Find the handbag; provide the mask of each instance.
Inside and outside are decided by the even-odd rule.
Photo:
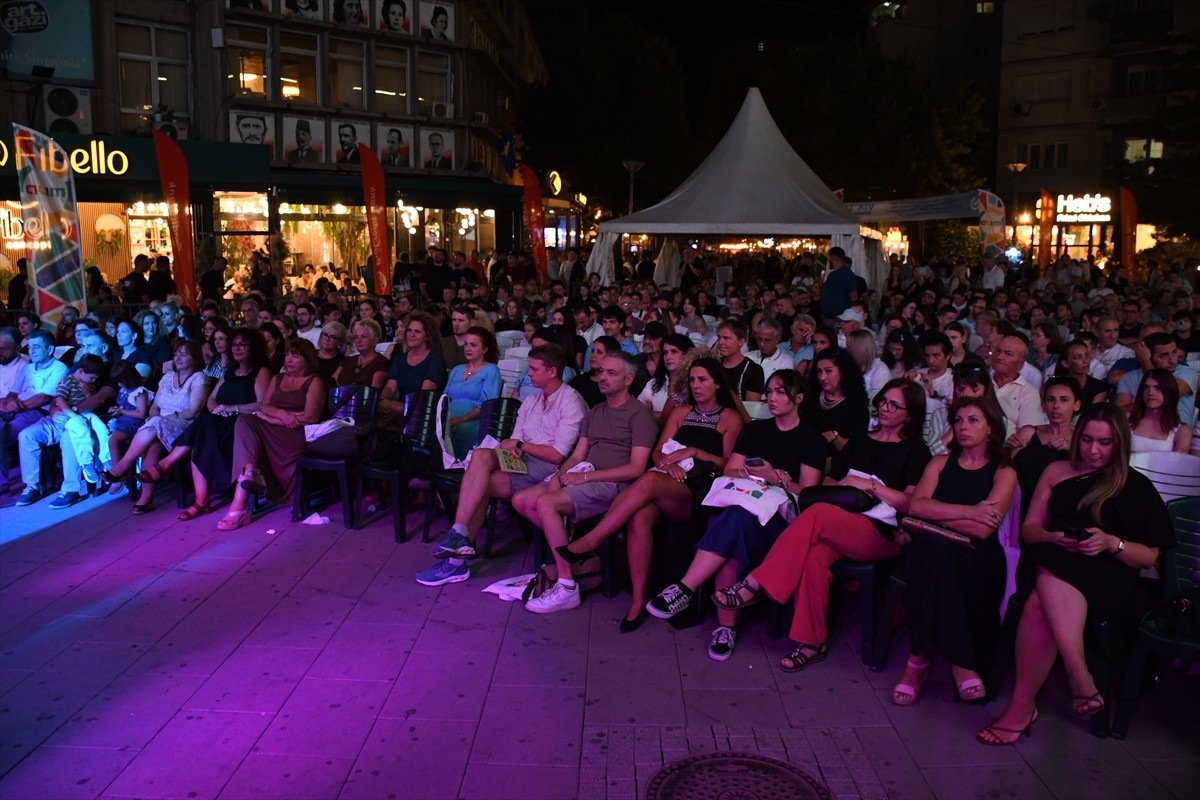
[[[1160,633],[1170,638],[1194,641],[1200,640],[1200,587],[1191,587],[1180,594],[1165,599],[1147,614],[1145,621],[1151,624]]]
[[[908,516],[901,518],[900,525],[904,531],[917,535],[936,535],[958,544],[973,548],[974,546],[972,538],[951,528],[934,523],[915,517]]]
[[[797,514],[817,503],[827,503],[854,513],[863,513],[875,507],[879,502],[865,491],[854,487],[839,485],[820,485],[803,488],[797,496]]]
[[[602,582],[602,572],[600,558],[597,554],[582,562],[572,565],[572,574],[581,592],[586,591],[592,591],[600,587]],[[539,597],[547,591],[558,579],[557,566],[555,562],[549,562],[540,566],[523,591],[521,598],[523,602]]]
[[[716,508],[739,507],[756,517],[763,526],[780,511],[781,507],[791,502],[792,497],[780,487],[766,485],[760,481],[748,478],[730,477],[715,480],[702,502],[702,505]]]

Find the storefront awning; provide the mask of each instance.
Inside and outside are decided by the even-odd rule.
[[[470,207],[474,208],[519,207],[523,204],[522,188],[474,178],[428,177],[388,173],[385,177],[389,201],[403,200],[406,205],[439,208]],[[351,170],[341,171],[313,170],[300,167],[273,167],[269,183],[278,188],[280,200],[292,203],[363,205],[361,173]]]

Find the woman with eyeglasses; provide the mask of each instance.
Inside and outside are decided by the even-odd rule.
[[[138,477],[145,482],[153,483],[171,471],[176,464],[188,458],[195,492],[194,503],[177,516],[180,521],[189,521],[212,510],[210,499],[227,491],[232,484],[231,475],[235,424],[239,415],[257,413],[265,395],[272,373],[266,366],[266,352],[262,334],[259,330],[242,327],[229,332],[230,363],[210,395],[207,404],[207,413],[199,415],[176,440],[171,452],[156,465],[147,468]]]
[[[842,557],[866,562],[893,558],[899,553],[894,516],[890,521],[868,517],[828,503],[817,503],[806,509],[780,534],[761,565],[740,582],[713,595],[714,602],[723,610],[734,611],[757,602],[764,594],[780,604],[795,599],[795,611],[789,636],[797,646],[779,662],[781,670],[794,673],[825,659],[828,654],[826,614],[832,577],[831,566]],[[862,490],[900,515],[908,513],[911,496],[932,456],[922,438],[926,396],[920,385],[906,379],[895,379],[887,383],[876,398],[879,428],[853,436],[835,457],[824,484],[845,486]]]
[[[346,327],[339,322],[327,322],[322,326],[318,341],[317,355],[318,361],[318,374],[327,385],[333,382],[333,376],[344,357],[347,334]]]

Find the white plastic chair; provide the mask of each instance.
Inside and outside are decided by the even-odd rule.
[[[1130,465],[1150,479],[1165,503],[1180,497],[1200,496],[1200,456],[1173,452],[1142,452],[1131,455]]]

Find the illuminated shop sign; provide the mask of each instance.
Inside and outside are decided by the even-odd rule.
[[[102,140],[91,140],[84,146],[73,149],[68,152],[68,159],[73,173],[83,175],[107,175],[122,176],[129,170],[130,160],[127,154],[119,149],[111,148]],[[30,158],[46,169],[55,169],[54,160],[48,150],[36,150],[29,156],[24,156],[17,151],[14,145],[0,141],[0,168],[7,167],[11,158],[15,169],[19,170],[25,158]]]
[[[1086,194],[1080,197],[1059,194],[1057,200],[1055,222],[1060,223],[1106,223],[1112,221],[1113,200],[1109,197],[1099,194],[1094,195]]]

